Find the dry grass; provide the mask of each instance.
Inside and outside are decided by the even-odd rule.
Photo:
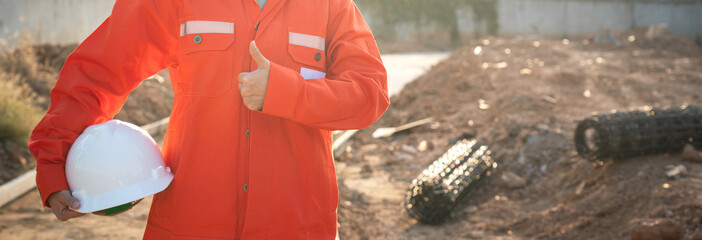
[[[17,48],[9,51],[0,50],[0,140],[8,140],[21,145],[26,145],[27,141],[32,129],[40,119],[44,110],[48,108],[49,103],[48,96],[51,89],[55,83],[58,70],[46,64],[40,64],[37,58],[36,49],[28,40],[21,40]]]
[[[22,76],[15,74],[9,74],[4,72],[0,72],[0,140],[9,140],[21,145],[26,145],[30,133],[33,128],[40,119],[42,112],[34,103],[35,95],[29,87],[21,82]]]
[[[58,69],[46,61],[42,62],[37,56],[38,51],[42,51],[44,49],[35,47],[30,41],[25,39],[20,41],[17,47],[10,51],[4,52],[0,52],[0,71],[4,71],[5,73],[18,75],[21,83],[28,85],[35,94],[35,104],[47,110],[49,103],[48,99],[43,96],[49,96],[51,90],[55,84],[58,76]]]

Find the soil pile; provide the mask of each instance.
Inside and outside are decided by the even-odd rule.
[[[681,239],[700,239],[702,231],[702,164],[684,161],[679,154],[648,156],[617,161],[590,162],[577,155],[572,140],[577,122],[592,113],[605,113],[615,109],[620,111],[700,104],[702,96],[702,50],[689,40],[664,32],[657,35],[638,29],[615,36],[623,45],[595,43],[587,39],[547,39],[527,40],[487,38],[455,51],[450,58],[433,67],[431,71],[406,86],[402,92],[393,98],[390,108],[378,122],[357,134],[352,142],[336,159],[340,190],[339,219],[342,239],[621,239],[671,234]],[[402,207],[407,188],[412,179],[450,147],[450,142],[461,137],[476,137],[490,147],[498,166],[447,223],[439,226],[422,226],[406,215]],[[396,126],[432,115],[437,122],[382,139],[372,139],[371,132],[379,127]],[[688,170],[681,177],[673,179],[666,177],[666,170],[680,165]]]

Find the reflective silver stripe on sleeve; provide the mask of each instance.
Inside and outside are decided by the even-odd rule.
[[[311,48],[316,49],[321,51],[325,51],[325,40],[324,38],[312,35],[303,34],[299,33],[289,32],[289,44],[302,46]]]
[[[209,21],[188,21],[185,23],[180,25],[180,36],[183,36],[191,34],[210,33],[217,33],[234,34],[234,23],[229,22]]]

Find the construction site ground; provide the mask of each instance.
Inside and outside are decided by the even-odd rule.
[[[577,122],[595,111],[599,113],[699,104],[702,96],[702,50],[692,42],[665,31],[638,29],[616,35],[622,46],[611,43],[594,43],[592,39],[486,38],[453,52],[451,56],[405,87],[400,94],[392,98],[391,108],[376,124],[359,132],[347,151],[336,159],[340,190],[339,218],[342,239],[691,239],[702,239],[702,164],[682,161],[679,153],[635,158],[618,161],[589,162],[576,154],[572,139]],[[455,212],[447,223],[437,226],[420,225],[404,213],[403,204],[409,182],[448,149],[450,141],[461,137],[476,137],[491,148],[498,166]],[[378,127],[396,126],[426,117],[434,117],[436,122],[389,138],[373,139],[370,134]],[[684,165],[688,171],[682,178],[670,179],[665,175],[667,165]]]
[[[340,194],[338,206],[340,239],[686,239],[702,239],[702,163],[682,160],[680,153],[595,162],[588,161],[578,156],[573,145],[573,132],[578,121],[594,113],[702,104],[702,49],[690,41],[668,32],[638,29],[615,34],[623,46],[594,42],[590,39],[532,38],[483,38],[452,52],[449,58],[439,63],[393,96],[390,108],[377,123],[358,132],[336,156],[336,168]],[[410,181],[448,149],[451,141],[463,137],[474,137],[490,147],[498,165],[455,211],[446,223],[437,226],[421,225],[404,213],[403,203]],[[0,239],[137,239],[141,237],[148,213],[149,199],[124,214],[113,217],[88,216],[63,223],[56,220],[48,209],[42,207],[36,190],[0,209]],[[434,117],[434,123],[408,130],[387,138],[373,139],[370,134],[379,127],[397,126],[427,117]],[[667,178],[666,170],[669,165],[686,167],[687,171],[676,179]]]

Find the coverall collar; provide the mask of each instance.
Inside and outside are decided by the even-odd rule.
[[[269,19],[268,15],[269,16],[276,15],[288,0],[268,0],[262,11],[258,8],[259,6],[256,0],[251,0],[250,2],[253,6],[249,9],[255,10],[256,18],[256,23],[261,22],[261,23],[257,31],[258,33],[257,35],[264,31],[268,25],[268,21],[265,19]]]

